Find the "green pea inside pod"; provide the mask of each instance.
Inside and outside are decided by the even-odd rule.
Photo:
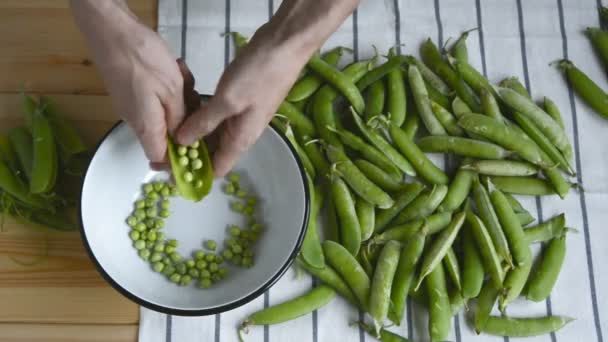
[[[203,139],[190,146],[182,146],[174,143],[171,137],[167,137],[168,152],[172,172],[174,176],[177,189],[179,193],[183,198],[197,202],[201,200],[210,192],[213,181],[213,170],[208,150],[206,144]],[[188,159],[188,163],[184,162],[184,157]]]

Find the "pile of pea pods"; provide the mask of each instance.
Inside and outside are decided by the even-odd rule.
[[[11,129],[5,135],[0,133],[0,213],[8,215],[19,221],[58,230],[75,230],[77,226],[75,216],[83,175],[89,160],[87,147],[75,129],[61,114],[59,109],[49,98],[42,96],[38,99],[24,94],[22,98],[22,108],[25,124]]]
[[[576,66],[572,61],[564,59],[555,63],[564,73],[565,77],[572,88],[583,101],[592,109],[597,113],[608,119],[608,94],[599,86],[586,74]],[[585,32],[604,67],[608,68],[608,7],[599,6],[600,27],[588,27]]]
[[[420,45],[420,59],[410,55],[398,55],[392,48],[382,63],[379,57],[355,62],[340,70],[336,65],[347,50],[339,47],[322,54],[315,54],[277,111],[274,124],[285,133],[295,148],[308,175],[312,196],[310,224],[296,264],[317,279],[320,285],[301,296],[249,315],[238,329],[241,339],[251,326],[281,323],[312,312],[330,302],[338,295],[368,315],[358,325],[382,341],[408,341],[385,328],[390,324],[401,325],[409,296],[429,310],[428,332],[432,341],[446,341],[453,316],[464,309],[477,333],[515,337],[547,334],[561,328],[572,319],[562,316],[536,317],[511,317],[505,310],[519,296],[531,301],[541,301],[547,298],[557,280],[565,257],[567,229],[563,213],[535,226],[533,218],[514,195],[525,196],[567,195],[573,187],[572,148],[565,132],[559,110],[548,97],[537,105],[517,78],[507,78],[495,86],[467,62],[466,32],[442,53],[430,39]],[[436,166],[427,153],[442,153],[454,167],[449,173]],[[247,39],[235,32],[236,49],[246,48]],[[543,242],[542,253],[535,259],[530,245]],[[317,228],[317,219],[323,207],[323,232]],[[499,316],[490,314],[495,304],[503,313]]]

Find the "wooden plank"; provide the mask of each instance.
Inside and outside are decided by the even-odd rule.
[[[105,88],[90,59],[83,38],[74,23],[67,0],[57,1],[33,0],[23,1],[14,0],[0,2],[0,44],[3,48],[0,51],[0,92],[18,92],[23,90],[47,93],[94,94],[105,94]],[[129,2],[131,8],[144,24],[156,28],[157,0],[138,0]]]
[[[57,342],[133,342],[137,341],[138,333],[138,325],[80,325],[58,324],[0,324],[0,342],[30,342],[34,341]]]

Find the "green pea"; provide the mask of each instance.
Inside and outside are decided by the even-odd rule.
[[[245,205],[241,202],[232,202],[231,205],[231,209],[236,212],[241,213],[244,211],[245,207]]]
[[[164,225],[164,220],[160,219],[156,219],[154,226],[155,229],[161,229],[163,228],[165,224]]]
[[[156,203],[157,202],[153,199],[145,199],[144,202],[144,206],[150,208],[155,207]],[[143,206],[142,209],[144,209]]]
[[[243,251],[241,246],[237,244],[236,244],[231,247],[232,248],[232,252],[235,254],[241,254],[242,252]]]
[[[220,267],[218,270],[218,274],[223,277],[225,277],[228,273],[228,269],[225,267]]]
[[[225,184],[223,189],[226,194],[231,195],[235,194],[236,190],[234,184],[230,183],[226,184]]]
[[[241,265],[242,259],[241,255],[234,255],[231,261],[232,261],[233,264],[237,266]]]
[[[143,230],[145,231],[141,231],[140,234],[140,239],[146,241],[147,239],[147,231]]]
[[[170,190],[170,195],[173,196],[177,196],[179,193],[178,189],[176,187],[172,187]]]
[[[157,240],[157,235],[156,231],[149,231],[147,235],[148,241],[152,241],[152,242]]]
[[[172,239],[167,242],[169,246],[176,247],[178,247],[178,241],[174,239]]]
[[[145,260],[148,260],[151,254],[150,250],[146,249],[140,249],[138,253],[141,258]]]
[[[246,206],[243,211],[243,215],[244,214],[248,216],[252,216],[254,214],[255,208],[252,206]]]
[[[169,255],[173,253],[175,251],[176,247],[170,245],[166,245],[164,250],[165,254]]]
[[[135,208],[138,209],[143,209],[146,205],[146,204],[145,200],[141,199],[135,202]]]
[[[192,278],[199,278],[200,274],[199,270],[195,268],[193,268],[189,270],[188,273]]]
[[[164,241],[165,237],[165,234],[162,232],[158,232],[157,235],[157,241]]]
[[[235,195],[239,198],[243,198],[247,197],[247,192],[245,190],[241,189],[237,191]]]
[[[198,158],[199,154],[198,150],[193,148],[188,151],[188,156],[190,159],[194,159]]]
[[[137,218],[134,216],[129,216],[126,221],[127,225],[131,226],[129,227],[134,227],[138,222]]]
[[[164,270],[163,268],[162,274],[169,276],[175,273],[175,268],[172,266],[168,264],[164,263],[165,265]]]
[[[264,225],[263,225],[259,223],[255,223],[251,226],[251,230],[254,232],[258,233],[264,230]]]
[[[235,183],[239,183],[240,181],[240,175],[238,173],[232,172],[228,174],[227,178],[230,182]]]
[[[221,280],[221,276],[219,274],[215,273],[214,275],[213,273],[211,278],[213,282],[217,282]]]
[[[157,252],[155,252],[151,254],[150,259],[151,262],[159,262],[161,261],[163,257],[161,253]]]
[[[251,196],[247,199],[247,203],[252,206],[257,204],[257,198],[253,196]]]
[[[248,268],[253,266],[253,259],[249,257],[243,257],[242,261],[242,265],[245,267],[249,267]]]
[[[148,194],[147,195],[147,199],[153,200],[157,200],[159,198],[159,194],[158,193],[153,191],[154,192],[152,192]]]
[[[250,241],[242,237],[240,239],[239,237],[238,243],[243,249],[248,248],[250,244]]]
[[[142,209],[138,209],[134,211],[134,213],[135,217],[140,220],[145,219],[146,215],[144,210]]]
[[[181,156],[178,161],[178,163],[182,166],[187,166],[189,162],[189,160],[187,156]]]
[[[187,268],[185,264],[183,263],[181,263],[176,265],[176,269],[179,274],[182,275],[186,274],[187,270]]]
[[[227,260],[231,260],[232,259],[234,255],[230,249],[226,249],[222,252],[223,257]]]
[[[154,190],[159,191],[164,187],[163,183],[159,182],[155,182],[154,184],[153,182],[153,186]]]
[[[153,191],[154,191],[154,189],[153,184],[149,183],[148,183],[143,186],[144,193],[148,194],[149,193]]]
[[[205,246],[208,250],[213,251],[215,251],[217,247],[217,245],[216,241],[212,240],[209,240],[205,241]]]
[[[172,265],[172,263],[170,259],[170,258],[165,255],[162,259],[162,262],[166,265]]]
[[[191,172],[187,171],[186,171],[183,176],[184,180],[187,182],[192,182],[193,180],[193,174]]]
[[[202,168],[203,164],[202,160],[197,158],[192,161],[192,166],[193,170],[197,170]]]
[[[152,249],[154,246],[154,241],[148,241],[150,240],[146,241],[146,248],[148,249]]]
[[[181,277],[179,284],[181,286],[185,286],[189,285],[192,281],[192,277],[186,274]]]
[[[182,260],[182,256],[178,253],[176,252],[174,252],[169,255],[170,259],[174,262],[178,262]]]
[[[161,196],[164,198],[169,197],[171,193],[171,191],[168,187],[164,187],[160,192]]]
[[[186,155],[187,151],[187,147],[180,145],[179,145],[177,149],[177,152],[179,156],[183,156]]]
[[[199,141],[196,141],[189,146],[194,149],[198,149],[200,145]]]
[[[166,265],[161,262],[155,262],[152,267],[154,271],[159,273],[162,272]]]
[[[199,250],[195,252],[194,255],[193,254],[195,260],[203,260],[205,257],[205,252],[201,250]]]
[[[202,270],[206,269],[208,265],[206,261],[204,260],[198,260],[195,265],[196,268],[200,270]]]
[[[140,222],[135,225],[134,229],[141,232],[145,231],[147,227],[146,227],[145,223],[141,222]]]
[[[181,275],[177,273],[173,273],[170,277],[171,278],[169,278],[171,282],[175,283],[179,283],[179,282],[181,279]]]
[[[195,261],[191,259],[190,259],[185,262],[185,263],[188,268],[194,268],[195,266]]]
[[[252,232],[245,230],[241,230],[239,234],[240,238],[248,241],[252,241]]]
[[[219,264],[222,264],[224,261],[224,257],[221,255],[217,255],[215,258],[215,262]]]
[[[149,218],[153,218],[157,216],[157,210],[154,208],[148,208],[146,211],[146,216]]]
[[[213,262],[209,264],[209,271],[212,273],[218,272],[217,271],[219,267],[219,265],[217,263]]]
[[[199,179],[197,181],[196,179],[194,186],[197,188],[202,188],[204,184],[203,180]]]
[[[154,251],[157,252],[164,252],[165,245],[163,243],[157,242],[154,247]],[[157,239],[158,241],[158,237],[157,235]]]
[[[236,237],[240,235],[241,233],[241,231],[238,226],[234,225],[231,225],[229,228],[229,234],[232,236]]]
[[[159,214],[160,217],[164,218],[168,218],[170,215],[170,214],[169,210],[165,209],[162,209]]]
[[[254,254],[252,250],[250,249],[245,249],[242,254],[244,258],[245,257],[253,257]]]
[[[204,269],[200,271],[200,278],[203,279],[208,279],[211,277],[211,273],[208,270]]]
[[[129,234],[130,238],[134,241],[136,241],[140,239],[140,232],[136,230],[131,230]]]
[[[148,229],[152,229],[155,224],[155,222],[153,218],[148,218],[143,221],[143,222],[146,226]]]
[[[208,278],[204,278],[200,280],[198,284],[198,287],[204,289],[210,288],[212,284],[211,280]]]
[[[205,260],[208,262],[212,262],[214,261],[216,256],[213,254],[208,254],[205,256]]]

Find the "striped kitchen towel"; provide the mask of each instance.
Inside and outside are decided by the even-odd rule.
[[[543,316],[549,314],[567,315],[578,319],[557,333],[525,340],[530,341],[602,341],[608,334],[608,263],[608,230],[604,225],[608,220],[608,166],[606,150],[608,143],[608,121],[599,117],[576,98],[550,62],[565,57],[572,59],[604,88],[608,89],[605,73],[582,32],[587,25],[599,26],[596,0],[362,0],[359,8],[328,40],[325,47],[346,46],[353,49],[353,55],[344,59],[368,58],[374,54],[372,43],[382,51],[395,46],[408,53],[416,54],[420,43],[429,37],[441,45],[466,30],[477,27],[468,40],[470,62],[494,82],[513,74],[522,80],[535,98],[550,97],[557,103],[563,112],[566,129],[575,150],[576,181],[584,187],[585,193],[573,191],[564,201],[557,197],[527,198],[522,200],[540,221],[566,211],[569,226],[577,228],[581,233],[568,236],[568,251],[563,271],[550,299],[540,303],[520,301],[509,307],[509,315]],[[249,36],[281,6],[279,0],[159,0],[159,32],[168,42],[176,55],[184,58],[196,76],[198,92],[212,94],[222,71],[235,56],[231,40],[222,33],[237,31]],[[220,315],[192,318],[168,316],[141,308],[140,342],[237,341],[236,326],[247,314],[305,292],[314,286],[310,277],[297,277],[290,271],[264,295],[244,306]],[[316,312],[281,325],[252,328],[246,341],[373,341],[372,337],[348,324],[360,317],[357,312],[340,298]],[[409,302],[406,323],[390,329],[418,341],[428,340],[426,312]],[[462,313],[453,320],[450,341],[516,341],[486,335],[476,336]]]

